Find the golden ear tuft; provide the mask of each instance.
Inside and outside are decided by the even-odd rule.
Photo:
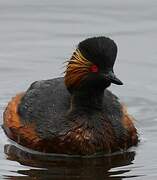
[[[76,48],[76,50],[73,54],[66,67],[65,76],[65,85],[68,87],[78,87],[80,84],[81,80],[82,80],[86,77],[90,70],[90,68],[92,65],[92,63],[85,58],[81,53],[78,48],[77,50]]]

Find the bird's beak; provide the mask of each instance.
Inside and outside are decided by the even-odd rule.
[[[105,74],[105,79],[109,80],[110,82],[118,85],[123,85],[123,82],[119,79],[118,79],[112,70],[110,71],[109,72]]]

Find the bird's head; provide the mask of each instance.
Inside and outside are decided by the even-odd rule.
[[[71,59],[68,61],[67,68],[65,72],[65,84],[70,92],[74,90],[76,90],[86,88],[95,88],[93,89],[99,88],[104,89],[108,87],[112,83],[119,85],[120,85],[124,84],[115,76],[113,69],[117,53],[117,47],[114,41],[109,38],[105,37],[92,37],[94,38],[89,38],[79,43],[77,48],[72,55]]]

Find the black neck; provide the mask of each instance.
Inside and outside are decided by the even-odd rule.
[[[79,109],[83,109],[87,110],[87,109],[91,110],[95,109],[99,110],[100,109],[101,111],[103,104],[103,102],[104,90],[100,89],[99,90],[91,89],[86,90],[84,89],[85,90],[74,91],[72,94],[72,102],[71,106],[72,110]]]

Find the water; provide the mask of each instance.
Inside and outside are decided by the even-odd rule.
[[[157,2],[154,0],[124,0],[109,1],[101,0],[94,1],[90,0],[71,1],[31,0],[11,0],[0,0],[0,83],[0,113],[2,124],[2,114],[5,107],[10,98],[18,92],[26,90],[31,82],[42,79],[46,79],[60,76],[64,70],[62,63],[70,57],[78,42],[88,37],[99,35],[104,35],[112,37],[117,43],[119,48],[115,71],[119,78],[126,84],[120,87],[112,85],[111,90],[120,97],[122,101],[128,105],[129,112],[136,118],[136,123],[140,136],[141,141],[137,148],[133,148],[128,153],[116,155],[110,157],[81,159],[79,158],[54,157],[27,153],[19,150],[19,158],[12,154],[8,157],[7,153],[9,148],[12,153],[16,147],[7,145],[10,143],[0,128],[1,139],[0,144],[0,179],[13,179],[17,180],[22,179],[30,180],[35,179],[45,180],[50,179],[114,179],[148,179],[153,180],[157,178],[157,156],[156,151],[157,145],[156,141],[157,133],[157,99],[156,86],[157,78],[156,70],[157,66],[156,36],[157,26]]]

